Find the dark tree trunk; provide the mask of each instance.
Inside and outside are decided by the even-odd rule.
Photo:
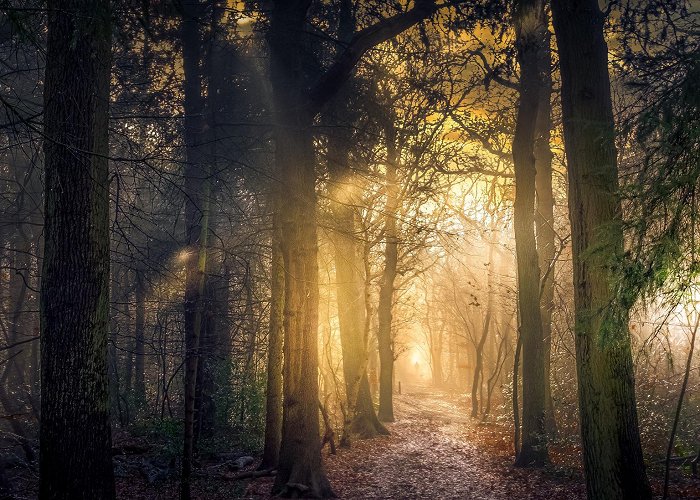
[[[280,246],[279,224],[277,220],[278,207],[273,205],[273,225],[271,241],[272,245],[270,316],[268,332],[267,376],[266,412],[264,449],[261,469],[276,467],[278,463],[282,428],[282,412],[283,402],[282,398],[283,334],[284,310],[284,286],[285,278],[283,257]]]
[[[195,387],[195,419],[192,448],[196,454],[201,440],[212,438],[218,430],[216,426],[216,405],[215,394],[217,386],[216,374],[221,374],[220,380],[224,384],[231,382],[223,375],[229,373],[230,367],[229,346],[224,339],[227,326],[225,318],[227,317],[228,277],[224,268],[222,251],[206,248],[206,281],[203,288],[200,339]],[[210,10],[210,21],[206,62],[202,62],[202,72],[206,71],[205,83],[207,88],[206,111],[206,138],[204,147],[208,154],[205,172],[220,172],[222,167],[221,155],[219,144],[222,139],[221,110],[228,104],[224,98],[227,84],[224,71],[218,69],[231,54],[224,51],[223,28],[225,12],[225,0],[210,0],[207,5]],[[207,218],[209,228],[207,240],[218,232],[216,214],[209,214]],[[202,190],[210,195],[211,200],[203,200],[203,207],[210,207],[216,198],[215,184],[213,189],[209,183]]]
[[[621,225],[621,204],[618,195],[618,174],[614,141],[615,131],[607,57],[608,50],[603,36],[604,18],[596,0],[556,0],[552,6],[562,77],[562,108],[569,183],[569,207],[572,236],[575,300],[575,332],[581,429],[588,498],[623,499],[649,499],[651,493],[645,470],[639,436],[630,340],[626,311],[617,303],[613,287],[614,267],[624,252]]]
[[[209,173],[205,161],[204,149],[206,134],[205,102],[202,93],[202,36],[200,30],[204,5],[198,0],[187,0],[182,3],[181,37],[184,75],[184,139],[186,150],[186,164],[184,168],[185,220],[185,239],[186,245],[184,309],[185,337],[185,387],[184,404],[185,408],[181,492],[181,499],[186,500],[190,498],[190,480],[193,466],[195,425],[196,417],[195,413],[200,345],[204,314],[204,293],[206,288],[207,248],[210,188]]]
[[[40,498],[74,500],[115,499],[115,487],[112,467],[107,360],[109,297],[109,236],[108,119],[111,47],[109,2],[105,0],[70,0],[61,2],[49,1],[46,68],[44,93],[45,213],[45,256],[43,264],[41,298],[41,385]]]
[[[551,104],[552,84],[552,66],[550,42],[551,36],[548,28],[545,33],[546,38],[538,51],[538,63],[540,74],[540,86],[538,112],[536,121],[534,150],[536,171],[536,192],[537,200],[535,220],[536,238],[540,270],[540,305],[544,354],[545,410],[545,430],[549,436],[555,436],[557,430],[551,388],[551,374],[552,314],[554,306],[554,278],[555,252],[554,203],[552,180],[552,160],[553,156],[550,146],[552,123],[552,108]]]
[[[543,337],[540,304],[540,274],[534,225],[536,172],[535,157],[535,134],[542,83],[538,59],[538,54],[548,39],[543,0],[519,0],[516,5],[515,20],[517,53],[520,66],[520,100],[513,145],[516,191],[514,207],[514,222],[516,249],[520,337],[522,341],[522,384],[523,392],[522,405],[522,443],[516,458],[516,466],[542,466],[548,461],[547,442],[544,426],[545,404],[545,371]]]
[[[307,13],[311,0],[275,1],[268,35],[275,116],[275,155],[276,177],[286,191],[287,197],[284,209],[279,211],[280,240],[285,272],[283,372],[284,394],[282,433],[278,470],[272,493],[285,497],[326,497],[334,496],[321,462],[320,448],[318,368],[318,277],[317,256],[318,250],[315,181],[316,160],[311,129],[313,118],[304,105],[307,96],[302,59]]]
[[[394,293],[394,286],[397,273],[398,255],[397,213],[399,202],[399,189],[397,175],[397,170],[399,159],[396,131],[393,123],[388,123],[385,127],[385,135],[387,154],[385,187],[386,191],[386,197],[384,231],[385,244],[384,259],[384,268],[380,288],[378,308],[378,328],[377,335],[380,364],[380,388],[378,418],[384,422],[394,422],[393,403],[393,388],[394,356],[392,332],[392,316]]]

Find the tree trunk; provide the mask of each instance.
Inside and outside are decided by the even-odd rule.
[[[284,209],[279,211],[280,240],[285,272],[284,327],[284,398],[282,432],[278,470],[272,492],[284,497],[307,496],[324,498],[334,496],[321,462],[320,448],[318,372],[318,253],[315,181],[316,160],[311,129],[313,118],[304,105],[306,95],[302,56],[307,12],[311,0],[275,1],[268,35],[275,116],[275,156],[276,178],[286,190],[287,197]]]
[[[603,33],[604,19],[596,0],[557,0],[552,6],[561,66],[564,135],[569,177],[569,206],[572,236],[575,300],[575,332],[580,416],[586,481],[589,498],[622,499],[646,499],[652,497],[645,470],[638,429],[630,339],[626,311],[617,303],[613,286],[614,268],[624,251],[621,224],[621,205],[618,195],[618,176],[614,138],[615,132],[606,47]]]
[[[388,123],[385,127],[385,136],[387,152],[386,171],[386,197],[384,231],[385,244],[384,259],[384,267],[380,289],[378,309],[378,329],[377,336],[380,361],[380,392],[378,417],[382,422],[394,422],[393,405],[393,374],[394,356],[392,332],[392,317],[394,290],[394,284],[397,273],[398,256],[397,215],[399,200],[399,189],[397,177],[397,168],[399,160],[396,132],[393,123]]]
[[[202,41],[200,28],[203,6],[199,0],[189,0],[182,3],[181,33],[184,77],[184,138],[186,153],[186,163],[184,169],[185,220],[185,239],[186,245],[184,309],[185,337],[185,388],[184,403],[185,409],[181,493],[181,499],[187,500],[191,497],[190,482],[193,465],[195,425],[195,405],[200,342],[204,312],[204,295],[206,281],[210,186],[209,175],[204,156],[204,147],[206,132],[201,68],[202,56]]]
[[[545,430],[549,436],[555,436],[557,430],[551,388],[552,313],[554,308],[554,269],[555,261],[554,200],[552,182],[552,160],[553,156],[550,146],[552,123],[551,95],[552,91],[552,67],[550,41],[551,37],[548,28],[545,33],[545,39],[538,51],[538,62],[541,81],[540,85],[538,111],[535,128],[534,149],[536,172],[536,213],[535,217],[536,239],[540,271],[540,305],[544,354],[545,410]]]
[[[45,212],[45,254],[42,273],[41,306],[41,353],[40,494],[40,499],[112,499],[116,497],[112,465],[107,360],[109,297],[109,236],[108,117],[111,53],[110,11],[107,0],[68,0],[48,3],[47,48],[44,94]]]
[[[276,467],[278,463],[282,428],[282,411],[283,403],[282,396],[283,336],[284,306],[284,284],[285,278],[283,257],[280,246],[278,215],[279,206],[274,205],[272,241],[270,317],[268,333],[267,374],[266,414],[263,458],[260,468],[263,469]]]
[[[545,19],[543,0],[519,0],[516,6],[515,19],[517,54],[520,67],[520,100],[512,149],[515,169],[516,192],[514,206],[514,222],[516,249],[520,335],[522,342],[522,384],[523,392],[522,405],[522,444],[516,459],[516,466],[542,466],[548,461],[546,434],[544,428],[545,400],[545,372],[542,324],[540,308],[540,274],[534,225],[536,168],[534,151],[535,133],[542,82],[538,62],[538,53],[546,40],[547,25]]]
[[[374,409],[367,376],[368,356],[368,339],[365,333],[365,297],[363,269],[364,265],[356,236],[355,207],[359,200],[357,181],[348,163],[348,152],[349,141],[344,138],[330,137],[328,146],[330,191],[330,204],[333,221],[332,241],[334,254],[336,290],[337,303],[347,404],[347,418],[341,444],[349,445],[351,433],[365,439],[388,433],[387,429],[379,422]]]

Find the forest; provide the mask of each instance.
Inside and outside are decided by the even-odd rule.
[[[0,0],[0,498],[49,500],[343,498],[348,499],[547,499],[639,500],[700,497],[700,345],[700,65],[700,0]]]

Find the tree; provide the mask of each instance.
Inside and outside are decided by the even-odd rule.
[[[190,499],[190,483],[195,441],[195,404],[199,366],[200,349],[204,312],[204,295],[206,284],[207,256],[207,242],[209,231],[210,180],[204,152],[206,128],[205,123],[205,99],[202,93],[202,45],[200,24],[203,13],[203,4],[198,0],[190,0],[182,3],[181,33],[184,76],[184,139],[186,151],[186,164],[184,168],[186,270],[184,302],[185,336],[185,394],[184,439],[182,473],[181,498],[185,500]]]
[[[540,272],[535,232],[535,206],[536,172],[535,144],[541,92],[546,83],[542,79],[544,73],[539,63],[539,53],[544,50],[548,40],[544,2],[540,0],[521,0],[516,4],[514,16],[516,32],[517,56],[520,67],[520,79],[519,83],[520,99],[512,148],[515,174],[514,224],[516,247],[520,336],[522,344],[523,370],[523,422],[521,450],[516,450],[516,464],[521,466],[542,465],[547,461],[547,446],[544,426],[545,406],[545,368],[542,323],[540,307]]]
[[[279,465],[273,491],[283,496],[331,496],[332,491],[321,465],[318,414],[318,295],[317,236],[316,157],[311,129],[314,120],[327,102],[336,95],[366,51],[402,32],[433,13],[436,5],[431,1],[420,1],[410,10],[384,19],[355,33],[330,66],[314,83],[305,55],[307,42],[305,35],[310,0],[281,1],[276,0],[271,14],[268,42],[270,50],[270,72],[273,92],[276,180],[286,187],[288,195],[283,212],[279,213],[280,241],[285,271],[284,328],[284,403]]]
[[[318,365],[317,334],[318,314],[316,201],[315,184],[315,158],[312,136],[309,131],[313,115],[307,113],[304,104],[305,79],[302,68],[303,34],[310,0],[290,2],[275,2],[268,38],[271,52],[271,73],[275,114],[275,157],[277,180],[286,186],[290,196],[284,210],[275,215],[279,218],[280,241],[285,275],[283,359],[284,402],[281,444],[277,475],[273,491],[284,496],[311,494],[320,497],[332,496],[330,485],[321,466],[318,412]]]
[[[282,429],[283,387],[282,371],[283,361],[284,288],[285,277],[283,263],[283,257],[280,246],[279,229],[276,214],[280,212],[279,208],[273,208],[273,225],[271,241],[272,245],[270,305],[270,313],[268,333],[266,412],[263,458],[260,469],[275,467],[278,463]],[[274,199],[279,200],[281,195],[276,195]]]
[[[540,276],[540,306],[542,326],[545,396],[545,429],[550,436],[556,433],[556,424],[551,387],[552,314],[554,307],[554,273],[556,261],[554,218],[554,202],[552,172],[553,154],[550,147],[552,128],[552,71],[551,34],[549,30],[547,17],[545,14],[545,37],[537,52],[538,60],[538,69],[540,78],[538,112],[535,126],[534,149],[536,177],[535,181],[536,201],[535,223],[537,251],[539,260]]]
[[[105,499],[116,498],[112,466],[107,363],[109,292],[109,192],[108,169],[108,118],[111,52],[110,10],[108,0],[71,0],[64,2],[48,2],[47,49],[44,101],[45,159],[45,253],[41,294],[42,415],[40,426],[40,499]]]
[[[552,9],[561,69],[564,136],[569,180],[569,207],[572,235],[575,299],[575,331],[580,417],[587,490],[589,498],[630,499],[652,498],[644,466],[637,418],[627,305],[615,300],[615,269],[623,255],[621,205],[618,193],[618,171],[614,140],[615,132],[606,45],[603,30],[605,20],[596,0],[558,0],[553,2]]]
[[[330,201],[333,223],[332,239],[336,278],[336,290],[347,404],[347,417],[342,443],[349,444],[350,434],[354,434],[366,439],[381,434],[388,434],[387,430],[378,420],[372,400],[367,373],[368,355],[368,340],[365,329],[366,322],[364,265],[362,259],[361,250],[357,236],[356,207],[360,200],[358,179],[349,166],[348,137],[329,137],[329,179],[333,184],[330,196]]]
[[[385,181],[386,199],[384,210],[384,229],[385,237],[384,262],[377,310],[378,318],[378,327],[377,336],[380,364],[380,393],[378,417],[385,422],[394,422],[393,405],[393,375],[394,353],[392,333],[392,313],[394,297],[394,283],[397,275],[398,255],[397,215],[399,200],[399,187],[397,175],[398,164],[400,156],[397,146],[397,136],[393,119],[389,119],[384,128],[387,153]]]

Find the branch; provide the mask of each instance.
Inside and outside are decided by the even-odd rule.
[[[20,345],[21,345],[32,342],[39,339],[39,336],[36,336],[4,346],[0,347],[0,351],[10,350],[11,349]]]
[[[479,142],[486,151],[501,159],[508,163],[512,163],[512,155],[499,149],[491,143],[487,137],[485,137],[478,133],[466,124],[463,119],[456,114],[453,110],[449,110],[449,114],[453,121],[458,124],[465,133],[467,133],[472,140]]]
[[[434,0],[416,0],[414,7],[407,11],[384,19],[356,33],[343,51],[310,91],[309,102],[309,108],[312,116],[318,114],[326,103],[335,96],[349,78],[358,62],[367,51],[380,44],[398,35],[418,23],[431,16],[438,8]]]
[[[469,52],[469,54],[477,57],[481,60],[485,74],[485,82],[493,81],[505,87],[519,92],[520,88],[518,83],[507,79],[499,75],[497,70],[490,65],[482,51],[480,49],[476,49]]]
[[[438,172],[450,175],[483,175],[500,178],[509,179],[515,178],[513,173],[503,172],[496,170],[479,167],[472,167],[460,169],[454,169],[439,167],[434,167]]]

